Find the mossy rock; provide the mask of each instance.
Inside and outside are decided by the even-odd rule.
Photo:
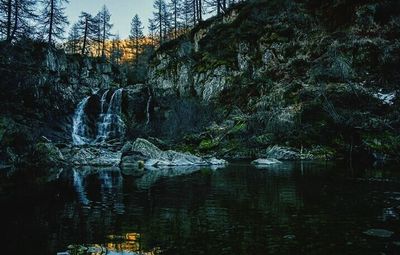
[[[241,134],[247,131],[247,123],[245,122],[239,122],[241,123],[237,123],[230,131],[229,129],[229,134],[234,135]]]
[[[214,149],[219,146],[219,141],[212,139],[205,139],[207,140],[202,140],[199,146],[199,149],[202,151],[206,151]]]
[[[274,139],[274,135],[270,133],[266,133],[268,134],[264,134],[257,136],[255,136],[251,138],[251,142],[255,143],[259,145],[265,145],[267,146],[273,144]]]
[[[380,153],[389,155],[393,156],[397,158],[400,158],[400,135],[388,132],[383,133],[379,135],[375,134],[365,134],[363,137],[363,142],[367,149],[373,153]]]
[[[324,146],[316,146],[314,147],[306,152],[306,153],[302,155],[304,159],[310,158],[311,159],[316,160],[320,159],[321,160],[331,160],[336,158],[337,154],[337,152],[332,148]]]
[[[54,144],[50,143],[42,142],[40,142],[35,145],[34,150],[32,157],[33,157],[33,162],[37,165],[45,167],[51,167],[55,166],[60,165],[64,162],[64,158],[61,152]]]

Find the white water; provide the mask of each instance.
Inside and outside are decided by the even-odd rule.
[[[119,89],[114,92],[111,98],[108,108],[107,112],[104,113],[105,106],[106,100],[104,100],[104,105],[102,101],[102,112],[99,119],[98,126],[98,130],[96,140],[96,142],[102,142],[109,138],[115,138],[122,137],[124,133],[124,123],[121,118],[121,107],[122,95],[123,89]]]
[[[148,98],[146,110],[147,117],[146,126],[149,125],[150,121],[150,106],[152,98],[151,92],[149,87],[148,89]]]
[[[101,113],[104,113],[107,101],[106,101],[109,90],[108,90],[102,95],[101,99],[100,104],[101,102]]]
[[[93,142],[103,142],[109,139],[122,138],[125,132],[125,125],[121,117],[121,106],[123,89],[121,88],[114,92],[109,102],[107,102],[107,97],[109,90],[104,92],[100,100],[101,112],[95,127],[89,127],[87,124],[87,118],[85,110],[90,97],[86,97],[79,103],[73,118],[73,123],[72,140],[74,145],[80,145],[89,144]],[[96,134],[96,137],[89,137],[89,133]]]
[[[73,125],[72,136],[73,144],[78,145],[82,145],[88,143],[88,139],[86,138],[87,130],[87,126],[85,122],[86,115],[85,114],[85,109],[87,104],[90,97],[86,97],[79,103],[76,111],[73,118]]]

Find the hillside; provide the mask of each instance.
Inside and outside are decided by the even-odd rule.
[[[400,140],[399,133],[399,104],[398,95],[400,76],[398,72],[400,61],[400,4],[396,1],[255,1],[234,7],[224,16],[206,21],[188,34],[161,46],[152,60],[148,82],[154,93],[157,103],[156,114],[164,123],[160,131],[164,136],[177,138],[186,135],[184,141],[180,140],[182,147],[195,151],[216,152],[220,155],[242,158],[253,157],[269,146],[278,144],[307,150],[312,154],[334,157],[347,157],[359,154],[380,157],[398,157]]]

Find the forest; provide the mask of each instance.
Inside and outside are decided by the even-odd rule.
[[[7,236],[0,237],[1,248],[8,254],[114,254],[118,255],[163,254],[400,254],[400,177],[397,165],[400,159],[400,2],[395,0],[156,0],[149,2],[118,0],[80,3],[76,0],[0,0],[0,204],[4,211],[0,221]]]

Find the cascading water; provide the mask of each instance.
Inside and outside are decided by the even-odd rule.
[[[108,90],[101,95],[100,104],[100,114],[97,116],[91,116],[91,120],[98,120],[94,125],[88,126],[88,117],[85,109],[87,108],[89,100],[91,101],[91,97],[87,97],[79,103],[74,116],[73,121],[72,140],[74,145],[80,145],[103,142],[110,139],[123,138],[125,131],[125,125],[121,117],[121,107],[123,88],[117,90],[113,93],[109,102],[107,100],[110,91]],[[98,100],[97,94],[95,99]]]
[[[122,95],[123,89],[117,89],[112,96],[108,106],[107,112],[105,112],[105,107],[106,99],[102,104],[102,112],[100,115],[100,120],[98,123],[98,130],[96,140],[96,142],[102,142],[106,140],[106,139],[122,137],[124,134],[124,123],[121,117],[121,107]]]
[[[72,136],[73,144],[78,145],[82,145],[88,143],[87,134],[87,126],[85,122],[86,117],[85,110],[87,104],[90,97],[86,97],[79,103],[76,111],[73,118],[73,125]]]
[[[147,118],[146,122],[146,126],[149,125],[150,121],[150,106],[152,98],[151,92],[149,87],[148,89],[148,99],[146,109]]]
[[[107,102],[107,100],[106,102],[107,96],[109,92],[109,90],[105,91],[101,98],[101,102],[100,100],[101,106],[101,113],[104,113]]]

